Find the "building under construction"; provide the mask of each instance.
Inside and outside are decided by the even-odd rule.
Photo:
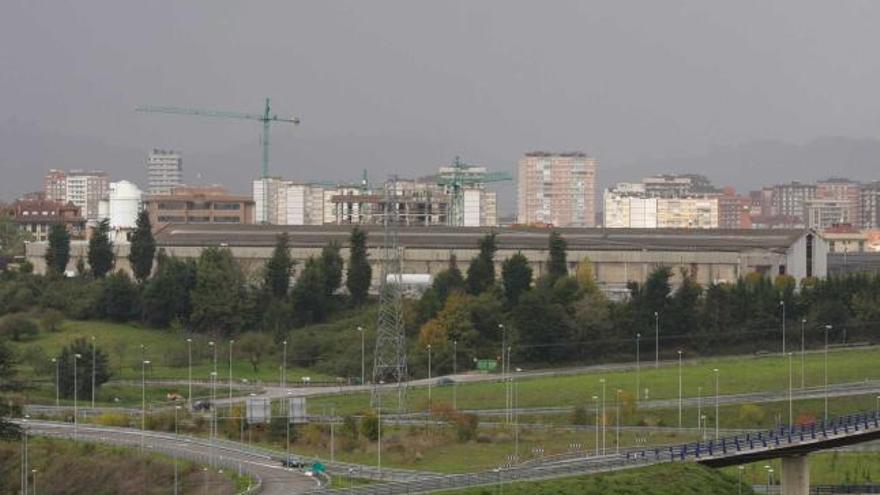
[[[486,184],[511,179],[507,173],[490,173],[483,167],[471,167],[457,160],[450,166],[440,167],[438,174],[418,179],[393,179],[394,194],[390,195],[402,226],[452,226],[489,227],[498,225],[496,193],[487,189]],[[384,185],[372,188],[365,175],[359,184],[304,183],[275,178],[254,181],[254,197],[258,214],[257,223],[280,225],[381,225],[388,207]],[[265,212],[266,217],[262,218],[259,212]],[[263,197],[268,203],[264,208]]]

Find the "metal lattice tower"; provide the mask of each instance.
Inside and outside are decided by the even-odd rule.
[[[406,408],[407,366],[403,312],[402,287],[402,264],[399,237],[400,214],[397,190],[397,181],[395,177],[386,182],[384,196],[385,209],[383,217],[384,232],[383,257],[380,285],[380,299],[373,373],[373,385],[371,401],[373,408],[389,411],[405,412]]]

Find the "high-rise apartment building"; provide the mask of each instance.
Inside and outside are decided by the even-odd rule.
[[[182,157],[179,152],[168,150],[153,149],[147,158],[148,188],[148,194],[153,195],[165,195],[170,194],[173,188],[183,185],[183,174]]]
[[[94,171],[72,170],[68,172],[53,169],[44,177],[44,191],[46,199],[63,203],[70,202],[79,207],[87,221],[93,222],[99,220],[99,202],[107,196],[109,180],[108,175],[102,171]]]
[[[597,169],[597,160],[581,152],[561,153],[531,152],[526,154],[519,160],[518,171],[518,209],[517,222],[521,224],[547,224],[559,227],[595,227],[595,189]]]
[[[644,179],[642,183],[620,183],[604,191],[604,227],[609,228],[683,228],[698,229],[719,227],[719,192],[701,176],[658,176]],[[700,177],[699,187],[694,187],[694,177]]]
[[[871,183],[863,185],[860,195],[860,205],[861,227],[865,229],[876,229],[880,228],[880,181],[876,181]]]
[[[780,184],[773,186],[772,205],[775,214],[785,217],[795,218],[804,221],[806,217],[805,202],[814,199],[817,193],[817,186],[813,184],[806,184],[796,181],[785,184]]]

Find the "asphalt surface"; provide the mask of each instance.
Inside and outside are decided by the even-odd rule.
[[[34,435],[74,438],[79,441],[85,441],[139,448],[142,444],[145,450],[172,456],[176,454],[181,458],[196,462],[219,469],[241,470],[262,482],[261,495],[287,495],[310,492],[318,487],[316,479],[308,476],[301,471],[283,468],[278,461],[263,455],[236,448],[228,443],[213,446],[205,439],[187,436],[153,432],[142,432],[136,429],[99,427],[79,425],[74,432],[74,425],[69,423],[35,421],[19,422]]]

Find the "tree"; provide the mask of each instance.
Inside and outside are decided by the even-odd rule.
[[[332,241],[322,248],[320,259],[320,267],[322,274],[324,289],[324,295],[329,298],[340,288],[342,282],[343,260],[340,254],[340,247],[336,242]]]
[[[555,230],[550,233],[548,245],[549,254],[548,269],[548,275],[552,281],[568,275],[567,256],[566,251],[567,243],[558,231]]]
[[[65,271],[70,258],[70,236],[66,227],[62,224],[54,224],[50,229],[48,237],[48,246],[45,256],[48,272],[64,275]]]
[[[64,318],[64,314],[56,309],[50,308],[46,308],[39,317],[40,325],[45,332],[54,332],[58,330]]]
[[[369,263],[366,245],[367,239],[367,234],[356,225],[351,233],[350,240],[350,255],[346,282],[346,286],[351,296],[352,302],[356,305],[362,304],[366,300],[372,277],[372,270]]]
[[[25,254],[25,242],[32,239],[32,235],[25,230],[18,227],[8,215],[0,215],[0,256],[6,257],[21,256]]]
[[[435,276],[432,286],[441,304],[445,302],[450,293],[457,291],[465,290],[465,282],[461,272],[457,266],[456,256],[454,254],[450,256],[449,266],[447,269],[440,272]]]
[[[313,258],[309,258],[306,263],[292,291],[292,296],[293,315],[296,322],[301,325],[323,321],[326,316],[328,302],[325,292],[326,287],[323,273],[320,263]]]
[[[468,293],[478,295],[493,285],[495,281],[494,255],[497,250],[496,235],[493,231],[479,240],[479,254],[472,260],[468,270],[466,284]]]
[[[144,283],[149,277],[152,271],[154,258],[156,251],[156,244],[153,236],[151,224],[147,210],[141,210],[138,215],[135,228],[132,233],[130,247],[129,259],[135,279],[140,283]]]
[[[176,319],[184,323],[188,322],[192,311],[191,294],[196,284],[196,264],[190,260],[183,260],[173,257],[166,257],[160,252],[155,276],[148,281],[143,292],[143,317],[151,325],[157,327],[166,327]]]
[[[502,276],[504,293],[508,307],[513,307],[518,303],[520,295],[531,287],[533,269],[529,266],[527,258],[522,253],[517,253],[504,261],[502,264]]]
[[[576,279],[582,291],[588,294],[594,294],[600,292],[596,282],[592,263],[588,257],[584,257],[578,264],[576,274]]]
[[[203,250],[196,264],[196,281],[194,289],[190,293],[192,307],[191,322],[196,330],[203,332],[210,332],[216,335],[228,335],[239,329],[242,318],[243,286],[244,278],[239,266],[235,261],[229,249],[210,247]]]
[[[88,260],[91,272],[95,278],[102,278],[113,269],[114,261],[113,244],[110,238],[110,232],[109,219],[105,219],[99,222],[89,241],[88,250]]]
[[[102,313],[105,317],[115,321],[127,321],[136,318],[140,311],[140,307],[139,298],[140,294],[137,287],[125,272],[120,270],[107,277],[102,281],[101,302]]]
[[[513,326],[516,332],[517,346],[521,355],[529,361],[552,363],[568,358],[572,350],[570,342],[573,331],[573,323],[566,310],[563,306],[553,301],[552,288],[544,285],[528,292],[521,297],[519,303],[512,312]]]
[[[16,370],[15,366],[16,362],[15,355],[11,347],[7,344],[5,339],[0,339],[0,383],[8,384],[15,374]]]
[[[74,367],[73,360],[77,358],[76,369],[76,386],[77,396],[81,399],[91,396],[92,388],[92,378],[93,348],[94,350],[94,382],[97,389],[111,378],[112,374],[109,368],[109,357],[99,346],[94,346],[84,338],[80,338],[62,349],[58,365],[59,373],[58,378],[60,395],[65,398],[72,398],[74,394]],[[79,358],[74,357],[79,354]]]
[[[16,313],[7,315],[0,319],[0,335],[17,342],[29,338],[35,337],[39,332],[38,326],[31,319],[20,313]]]
[[[282,298],[286,297],[289,289],[292,270],[295,264],[291,257],[289,249],[289,236],[286,232],[277,236],[276,243],[272,256],[266,263],[264,271],[264,286],[274,298]]]
[[[241,336],[238,341],[236,347],[237,351],[246,356],[255,374],[259,372],[259,365],[262,361],[263,357],[271,351],[273,342],[271,338],[267,335],[259,333],[248,333]]]

